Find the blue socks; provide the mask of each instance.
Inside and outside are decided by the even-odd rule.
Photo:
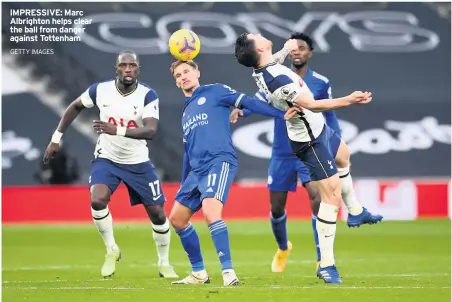
[[[229,238],[227,226],[223,220],[218,220],[208,225],[212,239],[214,244],[223,270],[232,269],[231,253],[230,252]]]
[[[273,218],[272,214],[270,214],[271,218],[271,223],[274,236],[278,244],[279,249],[283,250],[287,250],[288,246],[287,245],[288,241],[287,230],[287,216],[285,212],[284,215],[278,218]]]
[[[319,246],[319,242],[318,233],[316,227],[317,217],[314,215],[312,215],[312,225],[314,236],[315,243],[316,247],[317,258],[317,262],[321,261],[321,255]]]
[[[275,219],[271,214],[271,221],[273,233],[276,240],[278,244],[279,249],[283,250],[287,250],[287,244],[288,240],[286,223],[287,225],[287,216],[285,212],[284,215]],[[320,252],[318,234],[316,227],[317,218],[313,214],[312,219],[312,226],[314,237],[316,247],[317,261],[321,261],[321,256]]]
[[[180,230],[176,230],[176,232],[179,236],[181,240],[183,247],[187,254],[192,267],[193,272],[203,271],[205,268],[201,252],[199,238],[197,232],[191,224],[185,228]]]

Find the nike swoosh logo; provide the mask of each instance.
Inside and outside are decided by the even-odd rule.
[[[191,35],[192,39],[191,43],[195,43],[196,41],[196,40],[192,33],[190,31],[190,37]]]
[[[103,107],[107,107],[111,105],[105,105],[104,103]]]
[[[326,235],[323,237],[327,238],[333,236],[333,234],[331,235]]]
[[[160,194],[154,197],[153,198],[154,201],[158,200],[162,195],[163,194]]]

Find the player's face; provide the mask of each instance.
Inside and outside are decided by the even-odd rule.
[[[136,82],[137,79],[140,71],[139,63],[133,55],[129,54],[126,54],[119,57],[118,60],[116,67],[116,71],[120,81],[124,84],[126,85],[130,85]]]
[[[191,66],[187,64],[183,63],[175,68],[173,74],[174,77],[176,81],[176,86],[186,91],[189,91],[198,86],[199,86],[199,80],[200,74],[199,70],[198,70]]]
[[[259,52],[268,51],[272,49],[272,41],[269,40],[264,37],[260,34],[248,34],[248,39],[253,40],[257,51]]]
[[[312,53],[309,46],[305,41],[301,40],[297,40],[298,48],[297,50],[293,50],[291,51],[289,56],[292,62],[292,65],[297,68],[301,68],[302,67],[308,62],[312,55]]]

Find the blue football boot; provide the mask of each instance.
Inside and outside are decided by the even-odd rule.
[[[332,266],[325,267],[323,268],[319,266],[318,270],[317,271],[317,277],[320,279],[324,280],[325,283],[332,284],[342,284],[342,281],[339,275],[339,273],[336,266],[332,264]]]
[[[358,227],[362,225],[363,224],[375,224],[383,220],[383,216],[379,215],[373,215],[365,208],[363,208],[363,210],[361,214],[357,215],[351,215],[349,212],[348,216],[347,223],[349,227]]]

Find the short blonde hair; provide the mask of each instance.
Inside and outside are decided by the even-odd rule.
[[[170,71],[173,76],[174,76],[174,70],[179,66],[183,64],[186,64],[192,67],[197,70],[198,70],[198,64],[193,61],[192,60],[188,61],[177,60],[171,64]]]

